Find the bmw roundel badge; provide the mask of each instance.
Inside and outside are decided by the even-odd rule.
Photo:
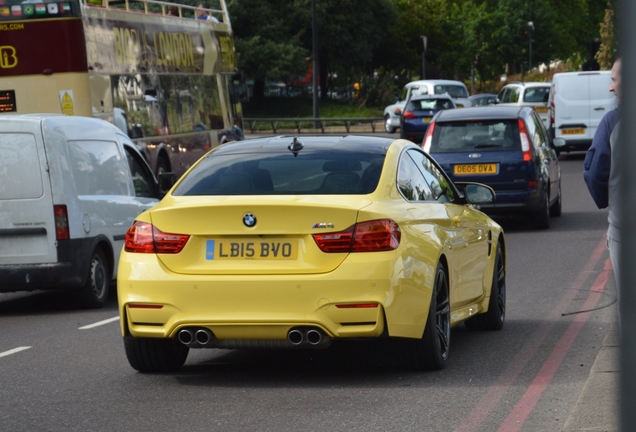
[[[254,227],[256,224],[257,220],[253,213],[246,213],[243,217],[243,222],[245,226],[250,227]]]

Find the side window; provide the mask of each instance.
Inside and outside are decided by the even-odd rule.
[[[86,140],[84,141],[68,141],[68,147],[70,164],[78,195],[132,195],[130,188],[130,172],[127,166],[127,161],[121,153],[118,145],[115,141]]]
[[[126,155],[132,178],[134,188],[135,196],[139,197],[158,198],[154,180],[150,171],[143,160],[130,148],[124,146]]]
[[[516,87],[511,88],[509,94],[509,98],[510,98],[509,102],[513,103],[517,103],[519,100],[521,92],[521,90],[520,88],[515,86]]]
[[[432,192],[419,169],[411,158],[405,155],[400,161],[400,165],[398,171],[398,189],[407,200],[412,201],[419,201],[432,200],[433,198]]]
[[[536,149],[541,146],[540,137],[537,132],[537,126],[534,121],[532,113],[524,118],[527,130],[531,142],[534,148]]]
[[[423,175],[432,193],[431,199],[441,202],[453,202],[455,199],[455,194],[447,178],[430,159],[422,152],[414,150],[409,150],[408,153],[415,163]]]
[[[536,113],[533,112],[531,116],[536,128],[536,137],[537,146],[547,145],[547,139],[546,132],[544,128],[541,120]]]
[[[497,96],[497,98],[501,104],[502,103],[505,102],[505,95],[507,88],[505,87],[502,89],[501,89]]]

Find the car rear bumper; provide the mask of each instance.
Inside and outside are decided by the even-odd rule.
[[[88,272],[88,265],[90,254],[90,249],[94,239],[93,238],[79,239],[58,241],[57,253],[59,262],[53,262],[26,264],[6,264],[0,265],[0,292],[30,291],[44,289],[76,288],[84,285]]]
[[[219,340],[286,340],[289,332],[293,327],[308,326],[321,329],[327,336],[334,338],[361,337],[380,337],[387,330],[391,336],[421,337],[430,300],[430,290],[421,282],[423,268],[412,269],[420,279],[394,278],[395,270],[388,261],[371,261],[360,258],[331,272],[311,275],[233,275],[221,276],[181,275],[170,272],[151,254],[128,254],[123,251],[118,271],[118,296],[123,336],[174,338],[182,328],[202,327],[211,331]],[[427,267],[426,272],[434,276],[434,271]]]

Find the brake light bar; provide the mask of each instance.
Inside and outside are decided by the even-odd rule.
[[[398,225],[395,221],[388,219],[380,219],[355,224],[343,231],[332,233],[313,234],[314,240],[320,249],[326,253],[372,252],[396,250],[399,245],[401,238],[401,231]]]
[[[521,146],[523,154],[523,161],[532,161],[532,154],[531,150],[530,141],[525,124],[525,123],[522,119],[518,119],[519,130],[520,134]]]
[[[68,214],[66,205],[54,205],[54,215],[56,234],[56,240],[65,240],[70,239],[70,233],[68,219]]]
[[[154,253],[175,254],[180,252],[185,246],[190,236],[188,235],[164,233],[149,223],[139,221],[135,221],[125,235],[125,243],[124,248],[126,252],[141,253]]]
[[[421,145],[423,149],[426,153],[430,153],[430,150],[432,142],[432,138],[434,131],[436,123],[435,122],[431,122],[428,127],[422,143]]]

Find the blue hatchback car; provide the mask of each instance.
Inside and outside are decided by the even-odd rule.
[[[440,111],[449,109],[456,108],[456,104],[447,93],[442,95],[418,95],[414,96],[408,100],[401,114],[400,125],[400,137],[411,141],[419,145],[422,141],[430,122],[435,114]]]
[[[439,112],[433,119],[424,138],[423,149],[434,157],[454,182],[468,181],[481,183],[492,187],[496,194],[496,202],[481,206],[481,210],[490,215],[527,214],[536,228],[549,228],[551,216],[560,216],[562,209],[561,170],[558,159],[558,147],[565,145],[565,141],[559,138],[551,140],[539,116],[531,107],[491,106],[458,109]]]

